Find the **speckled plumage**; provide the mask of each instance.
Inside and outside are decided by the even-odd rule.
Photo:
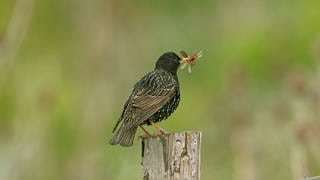
[[[150,121],[157,122],[166,119],[175,111],[178,106],[180,99],[179,83],[177,75],[177,70],[180,64],[180,59],[174,52],[169,52],[162,55],[157,61],[155,69],[144,76],[135,84],[131,94],[126,102],[122,113],[112,132],[117,131],[109,144],[119,144],[123,146],[132,146],[136,131],[139,125],[150,125]],[[117,130],[118,124],[120,126]]]

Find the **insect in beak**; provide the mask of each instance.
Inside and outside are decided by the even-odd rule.
[[[179,62],[180,64],[184,64],[184,63],[189,61],[190,59],[187,57],[182,58]]]
[[[188,72],[191,73],[192,67],[193,66],[195,65],[195,60],[199,59],[203,54],[202,55],[202,51],[201,51],[198,53],[192,55],[191,57],[187,55],[187,53],[184,50],[180,51],[180,52],[183,58],[180,60],[180,64],[182,64],[181,67],[181,69],[183,69],[188,66]]]

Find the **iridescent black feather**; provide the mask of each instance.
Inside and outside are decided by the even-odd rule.
[[[123,146],[132,146],[136,131],[139,125],[143,125],[145,124],[150,125],[150,120],[154,122],[158,122],[167,118],[176,110],[180,100],[179,83],[177,75],[177,70],[180,64],[180,58],[174,52],[169,52],[164,54],[157,60],[155,69],[147,74],[135,84],[132,92],[125,104],[123,111],[113,130],[113,132],[117,131],[110,142],[111,145],[119,144]],[[118,124],[120,126],[117,130]]]

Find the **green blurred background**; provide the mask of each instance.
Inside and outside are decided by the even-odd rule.
[[[0,179],[7,180],[98,180],[102,179],[119,180],[141,179],[142,173],[140,151],[140,143],[137,138],[133,147],[125,148],[107,144],[112,135],[111,131],[135,82],[147,72],[152,70],[156,59],[164,52],[185,50],[190,53],[204,50],[204,55],[189,75],[186,71],[179,71],[182,99],[179,108],[168,120],[159,124],[169,131],[199,130],[203,132],[201,174],[202,179],[238,179],[242,180],[291,179],[320,175],[320,0],[291,1],[245,0],[160,1],[140,0],[136,1],[70,0],[10,0],[0,2]]]

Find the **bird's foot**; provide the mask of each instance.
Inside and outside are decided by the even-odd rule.
[[[159,135],[163,135],[170,134],[170,133],[162,128],[159,128]]]
[[[157,136],[161,138],[159,139],[165,138],[169,136],[170,132],[166,131],[165,130],[161,128],[158,133]]]
[[[150,119],[150,123],[159,130],[159,134],[158,135],[162,136],[167,134],[171,134],[165,130],[158,125],[152,121]]]
[[[141,125],[138,126],[143,130],[144,133],[145,134],[141,136],[143,137],[149,137],[152,135]]]

